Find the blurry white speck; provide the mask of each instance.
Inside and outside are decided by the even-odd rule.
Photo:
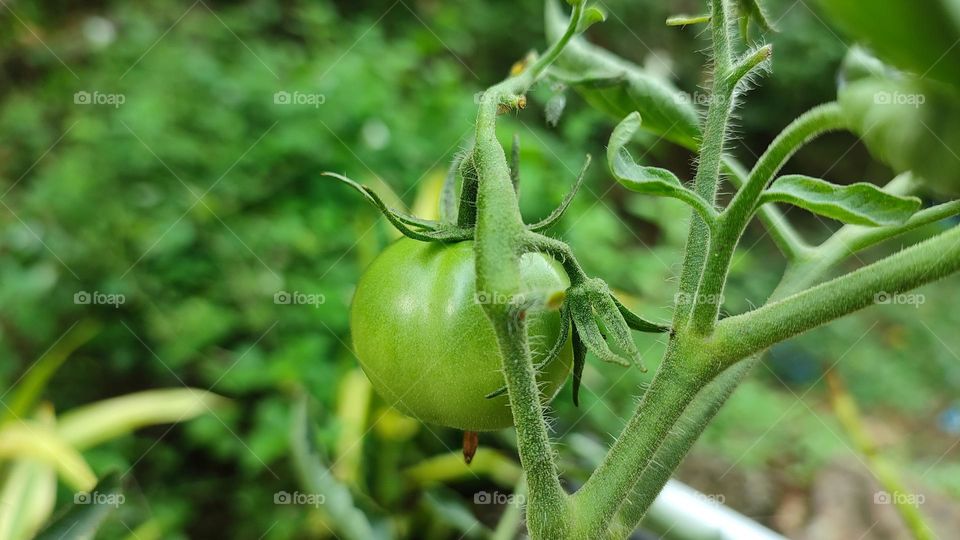
[[[361,133],[364,143],[372,149],[379,150],[383,148],[389,143],[390,137],[390,130],[380,119],[370,119],[363,124]]]
[[[116,37],[116,29],[114,24],[110,20],[97,16],[86,17],[83,23],[82,28],[83,34],[87,41],[98,48],[102,48],[112,43]]]
[[[654,75],[664,79],[671,80],[675,78],[673,71],[673,62],[668,52],[661,49],[655,49],[645,58],[644,69]]]

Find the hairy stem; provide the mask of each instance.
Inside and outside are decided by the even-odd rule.
[[[694,332],[703,335],[708,335],[716,322],[731,259],[741,236],[754,213],[761,194],[770,181],[788,160],[800,147],[813,138],[826,132],[844,128],[845,121],[837,104],[832,103],[817,107],[799,117],[780,134],[761,157],[749,176],[745,185],[737,193],[726,210],[721,214],[718,233],[712,242],[696,297],[703,300],[693,308],[692,326]]]
[[[711,98],[703,131],[694,188],[697,194],[711,205],[715,204],[720,169],[729,119],[734,104],[733,95],[735,87],[728,79],[731,67],[731,59],[726,0],[712,0],[711,22],[715,63]],[[710,240],[710,230],[707,224],[696,212],[692,217],[680,279],[678,300],[675,309],[673,327],[678,328],[686,325],[706,258]]]
[[[629,532],[633,531],[681,462],[710,422],[746,375],[756,363],[759,357],[755,356],[726,370],[700,391],[686,410],[678,423],[678,427],[670,434],[657,451],[650,463],[644,470],[631,494],[618,513],[614,527]]]
[[[596,538],[607,528],[638,480],[638,471],[643,471],[651,462],[662,442],[668,437],[686,406],[714,374],[707,371],[691,369],[694,363],[689,361],[698,356],[699,345],[687,344],[675,338],[671,341],[662,363],[633,416],[602,462],[579,491],[572,498],[577,520],[574,526],[574,538]]]
[[[496,117],[502,106],[516,104],[555,58],[575,32],[581,18],[583,7],[582,2],[574,5],[570,26],[562,38],[528,69],[488,89],[480,100],[473,157],[477,181],[475,243],[477,290],[489,292],[493,297],[514,298],[519,291],[520,260],[528,232],[522,220],[507,158],[496,136]],[[568,499],[559,481],[530,353],[524,311],[510,303],[489,302],[482,306],[495,331],[502,359],[502,365],[517,434],[519,454],[529,489],[527,512],[529,531],[536,538],[561,538],[566,535],[569,520]]]

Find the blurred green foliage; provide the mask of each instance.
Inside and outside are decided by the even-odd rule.
[[[474,93],[503,77],[511,64],[533,47],[543,48],[542,5],[537,1],[501,3],[244,1],[240,2],[104,1],[90,3],[8,2],[0,26],[0,347],[0,387],[9,388],[76,320],[96,319],[103,328],[55,373],[44,396],[60,411],[134,390],[188,385],[232,397],[233,407],[182,426],[148,429],[84,453],[98,474],[115,467],[132,471],[127,503],[102,535],[121,538],[140,525],[164,538],[258,537],[289,538],[330,534],[322,519],[298,506],[273,505],[275,492],[297,490],[288,441],[292,398],[303,389],[313,398],[323,452],[334,453],[342,428],[336,409],[338,384],[354,367],[346,316],[353,287],[362,269],[392,237],[388,226],[352,192],[318,174],[325,170],[344,172],[414,205],[421,181],[438,178],[473,127]],[[899,460],[918,477],[960,497],[960,470],[950,464],[949,437],[937,429],[936,418],[960,392],[960,315],[945,283],[925,288],[923,305],[873,308],[777,349],[720,415],[698,448],[740,467],[776,467],[802,486],[828,459],[851,452],[829,410],[819,375],[835,363],[867,413],[888,426]],[[594,165],[586,187],[556,231],[570,240],[587,270],[636,298],[637,308],[666,321],[689,215],[681,204],[630,195]],[[847,46],[814,5],[776,0],[766,8],[776,29],[774,70],[741,111],[742,138],[732,150],[748,163],[789,120],[812,105],[835,98],[835,76]],[[541,108],[549,91],[539,90],[527,111],[502,123],[504,142],[516,131],[522,140],[523,209],[531,219],[543,216],[562,198],[587,152],[600,157],[612,123],[571,95],[560,127],[545,127]],[[670,29],[661,24],[669,14],[698,11],[699,2],[606,2],[609,20],[588,33],[597,43],[672,79],[690,94],[705,83],[698,28]],[[364,445],[360,484],[375,500],[361,502],[384,511],[411,512],[409,527],[440,538],[453,533],[443,523],[415,529],[437,495],[410,501],[399,469],[459,447],[461,434],[425,425],[397,442]],[[605,440],[623,425],[646,375],[588,362],[580,410],[562,393],[554,412],[559,439],[575,431]],[[849,136],[836,134],[805,149],[790,165],[790,172],[882,183],[892,175]],[[727,309],[736,313],[765,300],[782,263],[759,225],[754,226],[736,259]],[[690,153],[660,142],[646,148],[645,161],[680,172],[691,170]],[[273,296],[282,290],[324,296],[319,305],[276,304]],[[124,294],[119,306],[75,304],[75,293]],[[120,106],[75,103],[76,92],[123,95]],[[815,238],[832,228],[796,209],[790,213]],[[276,92],[324,96],[320,105],[276,103]],[[466,507],[487,481],[474,479],[458,487]],[[651,361],[663,350],[656,337],[637,336]],[[480,440],[510,452],[510,432]]]

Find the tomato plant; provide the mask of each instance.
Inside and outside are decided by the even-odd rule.
[[[375,259],[359,281],[351,310],[351,328],[357,357],[376,390],[389,402],[404,412],[423,421],[470,431],[484,431],[510,427],[513,421],[506,395],[486,399],[487,395],[504,385],[495,335],[486,320],[481,304],[488,302],[523,302],[536,297],[562,297],[569,284],[566,274],[557,262],[540,254],[528,253],[522,259],[520,269],[521,293],[514,298],[497,298],[476,290],[473,243],[468,241],[452,244],[423,243],[404,238],[394,243]],[[538,374],[542,400],[549,403],[571,372],[572,352],[559,311],[545,309],[531,313],[529,320],[531,357],[541,368]]]
[[[773,46],[753,43],[750,27],[772,31],[758,0],[710,0],[708,14],[668,19],[670,25],[707,24],[711,41],[712,79],[707,109],[702,116],[670,86],[647,75],[641,68],[587,43],[579,34],[604,18],[603,11],[580,0],[568,0],[573,12],[568,20],[552,2],[547,3],[551,48],[516,65],[508,78],[479,95],[475,135],[450,168],[437,222],[390,210],[373,191],[341,175],[328,173],[358,190],[409,238],[389,249],[362,280],[357,293],[353,323],[360,360],[382,394],[416,417],[468,429],[509,424],[506,418],[464,413],[463,408],[488,411],[478,397],[502,372],[528,489],[527,526],[533,539],[628,537],[709,421],[768,347],[845,315],[960,270],[960,226],[855,271],[833,278],[841,262],[863,249],[960,212],[957,200],[921,210],[917,177],[952,178],[939,167],[924,166],[925,148],[904,148],[892,134],[914,106],[918,116],[935,114],[918,95],[891,109],[877,94],[885,81],[875,73],[869,85],[851,85],[838,101],[817,106],[787,125],[749,170],[728,154],[731,114],[753,83],[769,71]],[[558,209],[539,223],[525,224],[518,207],[519,166],[516,139],[509,159],[497,136],[497,116],[525,108],[529,89],[544,80],[561,96],[546,107],[550,124],[559,120],[568,87],[619,122],[610,135],[606,160],[610,176],[625,188],[644,195],[675,198],[689,206],[689,231],[671,325],[653,324],[625,308],[602,279],[586,275],[569,245],[547,233],[569,204],[584,173]],[[543,394],[538,373],[543,356],[544,315],[569,332],[575,400],[587,350],[603,361],[644,368],[630,331],[669,332],[666,352],[638,407],[596,470],[574,494],[568,494],[560,479],[544,409],[564,370],[562,360]],[[902,174],[883,187],[865,182],[839,184],[807,176],[780,173],[793,154],[820,134],[842,130],[855,132]],[[788,262],[780,284],[764,305],[740,314],[721,316],[725,288],[735,248],[755,215],[763,223]],[[635,134],[645,130],[697,152],[696,172],[689,183],[671,171],[638,163],[630,149]],[[817,246],[806,241],[778,209],[785,203],[845,224],[831,238]],[[549,294],[531,294],[530,261],[559,276],[546,257],[561,265],[569,281],[551,280]],[[477,290],[491,298],[525,298],[521,301],[462,302]],[[717,195],[723,179],[729,179],[735,193],[724,206]],[[430,378],[429,365],[460,367],[459,371]],[[915,513],[903,513],[918,536],[925,536]],[[566,285],[558,318],[551,316],[561,287]],[[564,344],[568,334],[561,330],[555,343]],[[880,118],[882,131],[870,135]],[[470,399],[456,404],[452,394]],[[730,23],[739,16],[740,32]]]

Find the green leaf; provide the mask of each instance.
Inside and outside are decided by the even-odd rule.
[[[335,479],[326,465],[316,445],[313,429],[309,419],[307,396],[302,396],[295,406],[290,433],[293,462],[298,477],[302,486],[312,494],[324,496],[324,509],[336,527],[339,536],[348,540],[375,540],[382,537],[373,527],[367,516],[354,505],[353,497],[348,488]]]
[[[632,191],[652,195],[671,196],[678,190],[684,189],[678,178],[671,172],[661,168],[641,166],[636,163],[625,147],[639,129],[642,123],[641,117],[638,112],[633,112],[623,119],[615,128],[610,138],[607,151],[608,162],[610,169],[617,181]]]
[[[115,472],[107,475],[93,487],[91,493],[95,493],[97,497],[90,497],[86,503],[80,504],[74,502],[68,511],[50,524],[37,536],[35,540],[58,540],[66,538],[75,539],[91,539],[106,517],[119,506],[122,496],[121,478],[119,473]]]
[[[577,29],[577,33],[582,33],[595,24],[606,20],[606,13],[601,9],[595,6],[590,6],[585,10],[580,19]]]
[[[960,5],[954,0],[873,0],[867,3],[860,0],[820,0],[820,4],[830,19],[854,38],[866,45],[886,62],[925,78],[929,77],[960,88],[960,46],[956,45],[960,37]]]
[[[919,209],[921,202],[917,197],[904,197],[890,194],[871,184],[862,183],[840,186],[815,178],[799,175],[789,175],[778,178],[761,196],[760,204],[771,202],[782,202],[792,204],[818,214],[848,223],[869,226],[897,225],[905,221]]]
[[[75,408],[59,418],[56,433],[74,447],[82,450],[146,426],[169,423],[176,423],[194,418],[226,403],[226,399],[216,394],[199,389],[184,388],[143,391],[101,401]]]
[[[614,177],[621,185],[633,191],[649,195],[673,197],[686,203],[699,213],[712,230],[716,222],[716,210],[697,194],[683,186],[678,178],[672,172],[661,168],[638,165],[625,147],[642,123],[639,112],[633,112],[623,119],[616,127],[611,135],[607,150],[608,165]]]
[[[736,0],[741,37],[745,42],[750,41],[749,32],[749,24],[752,20],[762,32],[768,32],[773,31],[773,27],[769,20],[763,11],[758,0]]]
[[[950,195],[960,194],[960,90],[928,79],[919,79],[895,72],[856,47],[848,55],[844,65],[842,85],[838,93],[838,100],[851,129],[860,136],[873,156],[889,165],[898,173],[911,171],[921,178],[926,186],[939,193]]]
[[[640,67],[588,42],[582,36],[575,36],[567,45],[550,74],[573,88],[593,107],[619,120],[634,111],[639,111],[644,117],[643,129],[647,131],[690,149],[695,149],[700,134],[698,114],[688,96],[674,87],[670,82],[647,72]],[[566,30],[567,20],[555,1],[546,2],[546,26],[548,38],[555,42]]]
[[[71,355],[74,351],[94,337],[99,331],[99,324],[90,320],[84,320],[72,326],[62,338],[48,351],[42,356],[16,385],[0,420],[0,424],[10,420],[30,415],[31,409],[45,389],[48,380]]]
[[[34,421],[12,421],[4,425],[0,432],[0,460],[8,459],[31,458],[50,464],[55,467],[65,482],[73,488],[79,490],[90,489],[96,482],[96,477],[82,455],[62,437],[50,427]]]

